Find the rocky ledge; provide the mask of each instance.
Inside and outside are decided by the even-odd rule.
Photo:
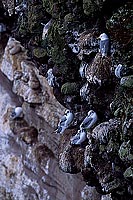
[[[12,33],[12,37],[9,38],[2,61],[1,70],[13,84],[13,92],[22,98],[23,102],[22,106],[24,114],[24,118],[22,123],[18,120],[10,121],[11,130],[15,133],[19,129],[20,138],[26,143],[32,145],[36,140],[40,140],[43,145],[47,142],[47,150],[51,156],[55,156],[58,160],[59,166],[63,172],[73,174],[81,173],[88,186],[94,187],[99,194],[99,198],[113,200],[128,200],[132,199],[133,193],[133,187],[132,183],[133,173],[132,127],[133,123],[132,90],[132,78],[133,74],[132,57],[132,41],[131,22],[132,16],[131,1],[111,1],[107,0],[103,1],[56,1],[44,1],[31,1],[27,4],[26,9],[22,9],[20,15],[18,12],[18,20],[15,26],[17,30]],[[97,121],[91,128],[85,129],[86,136],[83,142],[77,145],[71,143],[72,139],[81,127],[81,122],[83,121],[89,110],[95,110],[97,117]],[[74,120],[70,126],[66,128],[62,135],[54,133],[59,121],[62,117],[66,108],[72,111],[74,116]],[[108,52],[103,52],[104,47],[99,49],[103,45],[99,42],[98,37],[101,33],[105,33],[106,37],[109,41]],[[92,199],[92,197],[85,197],[87,186],[84,190],[83,199]],[[38,150],[42,155],[45,148],[41,146]],[[44,130],[42,123],[46,123],[49,128]],[[42,134],[45,133],[45,140]],[[31,115],[34,116],[31,121]]]

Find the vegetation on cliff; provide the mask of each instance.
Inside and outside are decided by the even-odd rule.
[[[133,143],[132,136],[133,121],[132,90],[133,86],[132,61],[132,32],[131,28],[132,18],[132,3],[130,0],[120,1],[121,0],[114,1],[104,0],[106,1],[78,0],[55,0],[44,0],[40,1],[30,0],[27,4],[27,9],[22,12],[17,14],[18,19],[16,25],[17,31],[13,31],[13,36],[20,40],[27,49],[29,54],[37,65],[33,66],[40,70],[40,66],[45,68],[44,72],[51,68],[55,78],[55,85],[53,89],[55,96],[65,107],[70,109],[74,112],[77,123],[73,124],[72,130],[66,130],[60,140],[59,165],[64,172],[73,174],[81,172],[87,184],[91,186],[95,186],[98,192],[102,194],[107,194],[111,193],[112,200],[128,200],[132,199],[133,193],[133,187],[132,183],[133,173],[133,151],[132,147]],[[83,145],[77,147],[70,144],[70,138],[76,133],[81,121],[90,109],[95,110],[99,119],[95,127],[87,132],[87,139]],[[104,32],[109,36],[110,42],[110,51],[107,57],[102,57],[98,51],[99,45],[98,36]],[[44,39],[42,37],[43,27],[41,23],[45,24],[52,18],[52,23]],[[115,76],[115,70],[119,63],[127,70],[122,74],[120,71],[119,76]],[[80,95],[80,90],[86,83],[88,88],[83,91],[85,98],[83,101]],[[80,75],[79,70],[84,62],[82,71],[83,76]],[[46,77],[46,73],[39,72]],[[130,73],[125,72],[130,71]]]

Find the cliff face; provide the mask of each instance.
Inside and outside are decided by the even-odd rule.
[[[21,97],[20,102],[16,102],[15,105],[22,104],[24,114],[24,118],[13,120],[9,117],[12,110],[9,105],[4,110],[4,119],[7,124],[8,130],[11,129],[20,145],[24,151],[22,158],[25,167],[32,171],[32,175],[36,177],[34,181],[40,177],[40,184],[34,183],[26,177],[24,180],[28,186],[24,187],[23,183],[17,184],[27,191],[28,187],[34,192],[23,198],[46,199],[91,199],[128,200],[132,199],[133,191],[132,179],[133,175],[132,164],[133,157],[132,148],[132,84],[133,69],[132,64],[132,36],[131,27],[132,15],[131,2],[127,0],[123,1],[88,1],[84,0],[62,1],[33,1],[27,2],[27,7],[18,14],[18,19],[12,35],[17,39],[9,38],[2,61],[1,70],[13,84],[12,90],[17,96]],[[82,144],[77,146],[70,143],[71,139],[77,132],[88,111],[93,109],[97,113],[98,119],[94,127],[86,131],[86,139]],[[64,115],[65,108],[71,109],[74,114],[74,120],[70,129],[65,130],[62,136],[54,133],[60,118]],[[104,32],[108,35],[110,43],[109,46],[109,51],[105,57],[99,51],[99,45],[98,36]],[[59,174],[58,166],[64,173],[74,174],[81,173],[87,185],[82,192],[80,197],[79,192],[82,186],[77,186],[80,181],[76,175]],[[49,179],[45,186],[45,175]],[[42,188],[47,190],[40,193]],[[49,181],[53,183],[49,186]],[[56,188],[51,190],[51,186]],[[46,170],[49,169],[48,175]]]
[[[59,170],[57,158],[58,158],[58,152],[59,136],[53,132],[57,124],[57,123],[65,108],[61,105],[58,102],[55,98],[52,91],[45,78],[38,74],[38,70],[35,67],[33,62],[29,61],[26,52],[23,47],[16,55],[10,54],[11,44],[15,47],[21,44],[14,40],[9,39],[3,57],[1,65],[1,70],[4,74],[0,74],[1,87],[0,88],[0,100],[1,98],[0,107],[0,123],[1,137],[0,141],[1,145],[0,151],[1,159],[0,164],[1,168],[0,191],[1,199],[69,199],[75,199],[75,200],[81,196],[81,190],[84,185],[84,183],[80,175],[66,175]],[[24,118],[13,121],[10,117],[12,110],[17,106],[23,105]],[[13,88],[14,94],[12,91]]]

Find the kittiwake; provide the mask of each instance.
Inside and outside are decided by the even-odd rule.
[[[122,65],[123,64],[118,64],[115,69],[115,75],[117,78],[121,78],[125,76],[132,75],[133,73],[133,69]]]
[[[85,129],[89,129],[97,122],[98,118],[96,112],[95,112],[92,110],[91,109],[88,113],[88,114],[83,121],[80,126],[80,129],[84,128]]]
[[[69,110],[67,109],[64,114],[62,118],[60,119],[57,130],[54,132],[62,134],[65,130],[66,129],[69,127],[74,118],[74,114]]]
[[[11,114],[11,118],[14,119],[18,118],[23,117],[23,112],[22,107],[16,107],[12,113]]]
[[[70,139],[72,145],[79,145],[84,142],[87,138],[87,134],[85,129],[82,128],[78,130],[77,134]]]
[[[109,40],[108,36],[104,33],[103,33],[98,37],[100,40],[100,51],[102,55],[102,57],[107,56],[107,55],[109,51]]]

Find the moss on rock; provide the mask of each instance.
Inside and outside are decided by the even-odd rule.
[[[38,61],[43,62],[45,63],[48,59],[47,54],[47,52],[44,48],[38,47],[32,50],[34,51],[32,52],[34,59]]]
[[[120,147],[119,151],[119,155],[122,161],[132,162],[133,160],[133,155],[131,149],[132,148],[130,142],[130,141],[126,142],[123,142],[121,146]]]
[[[83,5],[84,13],[89,16],[94,16],[95,14],[99,12],[99,7],[97,3],[97,1],[93,0],[95,1],[91,0],[83,0]]]
[[[132,90],[133,86],[133,75],[129,76],[127,76],[122,78],[120,82],[120,85],[124,87],[131,88]]]
[[[74,94],[78,94],[79,92],[79,84],[75,82],[73,83],[68,82],[64,84],[63,84],[61,88],[61,93],[65,94],[63,95]]]
[[[133,178],[133,167],[131,166],[125,170],[124,175],[125,178]]]

